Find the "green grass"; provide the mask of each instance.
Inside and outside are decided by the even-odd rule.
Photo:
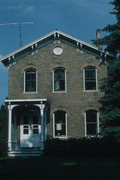
[[[22,159],[17,159],[1,158],[0,161],[0,180],[4,180],[9,178],[12,180],[64,180],[116,180],[120,179],[120,158],[114,158],[86,157],[40,157],[42,158]]]

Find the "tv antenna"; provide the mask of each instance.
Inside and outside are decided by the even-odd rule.
[[[5,26],[14,25],[18,25],[19,27],[19,35],[20,43],[20,47],[22,47],[22,25],[33,24],[35,22],[14,22],[10,23],[0,24],[0,26]]]

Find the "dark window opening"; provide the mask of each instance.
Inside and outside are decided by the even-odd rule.
[[[64,91],[65,89],[65,69],[63,68],[58,68],[54,70],[54,91]]]
[[[24,125],[23,128],[23,134],[29,134],[29,125]]]
[[[87,131],[87,135],[96,135],[97,133],[97,111],[93,110],[88,110],[86,113],[86,124],[87,128],[86,126]]]
[[[29,69],[25,71],[25,91],[28,92],[35,92],[36,90],[36,70],[33,69]]]
[[[85,69],[85,90],[96,90],[96,68],[91,66],[87,67]]]
[[[33,125],[33,134],[39,134],[39,126],[37,125]]]
[[[56,138],[58,135],[59,137],[62,136],[66,136],[66,113],[63,111],[59,111],[55,112],[55,134]]]

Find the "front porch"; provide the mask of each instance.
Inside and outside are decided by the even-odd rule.
[[[47,137],[47,113],[48,103],[47,99],[18,99],[12,100],[8,99],[10,100],[5,100],[5,102],[8,106],[8,154],[10,157],[23,156],[39,156],[43,154],[44,152],[44,144],[45,140]]]

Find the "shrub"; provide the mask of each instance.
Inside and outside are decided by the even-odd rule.
[[[51,156],[119,156],[120,148],[120,143],[115,140],[115,139],[107,137],[108,138],[103,137],[105,138],[89,138],[71,139],[64,140],[56,139],[48,139],[45,144],[45,154]]]
[[[7,130],[8,126],[7,119],[7,110],[5,106],[3,104],[0,108],[0,156],[5,156],[7,153],[7,132],[8,134]]]

